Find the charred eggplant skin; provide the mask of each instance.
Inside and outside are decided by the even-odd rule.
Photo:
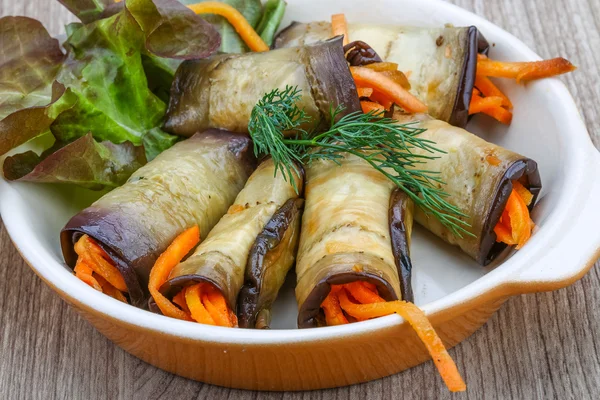
[[[236,55],[219,55],[208,59],[184,61],[178,69],[171,90],[170,101],[164,128],[168,132],[184,136],[189,136],[200,130],[208,128],[220,128],[238,132],[247,132],[248,125],[253,107],[264,95],[275,89],[283,89],[287,86],[296,87],[302,91],[298,106],[316,121],[330,122],[330,107],[344,106],[344,110],[340,116],[361,110],[355,84],[345,59],[341,36],[310,45],[283,49],[261,53],[248,53]]]
[[[389,218],[390,226],[390,234],[393,252],[400,279],[400,286],[402,298],[404,301],[414,302],[414,298],[411,281],[412,273],[412,264],[410,256],[410,248],[413,220],[413,211],[414,207],[413,203],[403,191],[396,189],[392,194],[390,200]]]
[[[256,328],[257,318],[261,311],[269,309],[281,286],[269,287],[276,284],[265,280],[266,269],[265,257],[280,245],[286,245],[282,243],[289,230],[296,230],[292,234],[299,237],[299,227],[304,199],[290,199],[276,212],[256,239],[251,249],[246,268],[245,282],[238,297],[238,316],[239,326],[243,328]],[[293,263],[284,266],[275,274],[280,275],[278,282],[283,281]],[[297,238],[292,249],[288,249],[295,255],[297,251]],[[260,296],[265,292],[270,292],[271,296]]]
[[[137,171],[125,185],[110,192],[95,203],[74,216],[63,229],[60,236],[64,259],[69,267],[74,268],[77,258],[73,245],[84,233],[94,238],[102,249],[110,256],[123,276],[127,285],[131,304],[141,308],[147,308],[148,293],[147,286],[150,270],[158,257],[178,234],[191,225],[198,224],[204,232],[209,230],[226,211],[254,168],[256,162],[253,154],[249,137],[220,130],[208,130],[177,144]],[[205,193],[205,198],[187,197],[183,199],[178,195],[193,192],[194,181],[203,179],[209,184],[205,176],[194,177],[194,173],[199,174],[212,173],[216,182],[227,182],[229,186],[223,190],[210,186],[210,193]],[[157,165],[170,167],[158,171]],[[198,163],[202,163],[204,169],[199,169]]]

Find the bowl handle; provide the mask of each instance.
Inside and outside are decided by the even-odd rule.
[[[528,263],[532,267],[526,267],[507,282],[518,293],[539,292],[559,289],[570,285],[583,277],[599,259],[600,255],[600,153],[592,146],[593,151],[587,152],[585,182],[590,183],[579,197],[577,203],[577,210],[564,210],[573,212],[573,218],[564,224],[562,234],[558,237],[550,238],[552,244],[536,253],[537,260]]]

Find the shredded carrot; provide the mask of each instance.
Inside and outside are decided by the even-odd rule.
[[[482,76],[493,77],[512,78],[518,82],[540,79],[554,76],[570,72],[577,68],[567,60],[561,57],[546,60],[531,62],[504,62],[492,60],[488,58],[479,58],[477,65],[477,74]]]
[[[75,268],[74,267],[75,276],[81,280],[85,283],[97,290],[101,292],[103,291],[102,288],[98,282],[93,276],[93,270],[85,263],[81,257],[77,261]]]
[[[394,71],[383,71],[379,73],[383,74],[383,75],[388,77],[401,86],[406,90],[410,90],[411,86],[406,75],[401,72],[401,71],[396,70]]]
[[[332,34],[334,36],[343,35],[343,46],[349,44],[349,39],[347,23],[346,18],[344,14],[335,14],[331,16]]]
[[[365,87],[370,87],[388,97],[394,102],[406,111],[411,113],[426,112],[428,107],[400,85],[390,78],[381,73],[365,67],[350,67],[353,77],[358,86]]]
[[[393,101],[390,99],[385,95],[375,90],[374,90],[370,97],[369,96],[370,100],[380,104],[387,110],[389,111],[393,105]]]
[[[506,125],[508,125],[511,123],[513,114],[505,108],[501,107],[494,107],[490,108],[486,108],[480,112],[487,115]]]
[[[192,318],[197,322],[204,324],[212,325],[216,325],[215,321],[207,310],[205,306],[201,300],[202,295],[203,283],[199,283],[185,288],[185,296],[186,302],[190,310]]]
[[[179,292],[173,297],[172,302],[178,306],[184,311],[187,313],[190,313],[189,307],[187,305],[185,298],[185,290],[182,290]]]
[[[325,316],[326,322],[328,326],[332,326],[344,324],[347,324],[348,322],[341,309],[338,296],[339,290],[334,290],[332,287],[332,290],[326,298],[321,305],[323,309]]]
[[[360,281],[357,281],[344,285],[344,287],[349,292],[352,297],[362,304],[367,304],[379,302],[385,302],[385,300],[379,296],[379,295],[368,288]]]
[[[78,256],[84,261],[86,265],[109,282],[120,291],[126,292],[128,290],[123,277],[110,258],[103,249],[98,246],[94,240],[87,235],[83,235],[75,244],[74,249]]]
[[[380,104],[370,101],[366,101],[362,100],[364,101],[360,101],[363,112],[366,113],[373,111],[376,115],[385,111],[385,107]]]
[[[531,203],[533,199],[533,194],[528,190],[518,181],[513,181],[512,184],[513,184],[513,188],[518,194],[528,207]]]
[[[232,319],[232,314],[222,293],[212,285],[209,285],[202,296],[202,301],[205,307],[217,325],[221,326],[232,327],[236,325]]]
[[[200,234],[198,226],[195,226],[186,230],[178,236],[175,239],[163,253],[159,257],[151,270],[148,285],[150,293],[161,311],[165,315],[174,318],[186,320],[191,320],[190,316],[184,311],[178,308],[165,297],[159,290],[162,285],[166,282],[171,271],[197,244],[200,240]]]
[[[475,86],[478,92],[482,93],[485,97],[501,97],[503,101],[502,100],[502,105],[512,110],[513,106],[509,98],[487,77],[483,75],[476,75]]]
[[[491,97],[487,97],[473,96],[469,108],[469,114],[473,114],[482,112],[488,109],[494,108],[501,107],[503,100],[501,97],[497,97],[493,96]]]
[[[374,70],[378,72],[389,71],[397,71],[398,69],[398,65],[397,63],[387,62],[375,62],[377,63],[367,64],[369,65],[364,65],[364,67]]]
[[[224,3],[213,1],[204,2],[190,5],[187,6],[197,14],[215,14],[224,17],[234,28],[246,44],[252,51],[259,52],[270,51],[269,47],[262,39],[239,11],[233,7]]]
[[[373,93],[373,88],[359,87],[357,88],[358,96],[361,97],[370,97]]]
[[[364,304],[355,304],[348,298],[347,290],[357,300],[356,296],[360,297],[359,291],[363,291],[359,287],[366,288],[361,282],[345,284],[341,290],[333,291],[323,303],[327,321],[327,310],[325,306],[330,298],[337,299],[340,310],[359,320],[379,317],[396,313],[403,317],[410,324],[426,347],[449,390],[453,392],[466,390],[466,386],[454,362],[448,353],[443,343],[422,311],[414,304],[403,301],[393,301],[387,302],[374,298],[375,302]]]
[[[534,226],[530,216],[527,202],[531,203],[533,196],[530,192],[517,181],[513,181],[513,188],[506,205],[499,223],[493,228],[497,236],[496,241],[505,243],[509,245],[516,245],[516,249],[522,248],[531,236],[531,232]]]
[[[128,303],[126,298],[121,291],[116,288],[106,280],[100,276],[99,275],[95,277],[102,289],[102,292],[114,298],[115,299],[125,303]]]

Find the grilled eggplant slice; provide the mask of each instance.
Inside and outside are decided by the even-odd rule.
[[[447,153],[435,159],[423,159],[424,163],[418,165],[421,170],[440,171],[440,179],[446,183],[441,188],[450,195],[446,199],[461,210],[468,216],[462,219],[470,225],[466,230],[472,234],[459,237],[455,235],[435,218],[424,214],[418,207],[415,213],[415,220],[430,231],[450,244],[458,246],[466,253],[482,265],[487,265],[505,249],[508,245],[496,241],[494,228],[499,221],[513,187],[513,181],[518,181],[533,194],[533,199],[528,209],[533,209],[542,186],[537,163],[533,160],[497,145],[488,142],[465,130],[426,116],[417,116],[411,117],[395,114],[395,118],[402,122],[416,119],[421,120],[414,126],[426,129],[419,137],[434,141],[437,148]],[[424,154],[421,149],[414,149],[415,154]]]
[[[274,89],[283,89],[287,86],[297,86],[302,92],[302,97],[298,104],[313,120],[326,122],[330,115],[330,107],[344,106],[344,113],[350,113],[361,109],[354,82],[345,59],[342,43],[343,38],[339,37],[312,45],[260,53],[249,53],[234,55],[220,55],[209,59],[185,61],[178,69],[172,88],[165,129],[172,133],[184,136],[190,136],[196,132],[210,127],[226,129],[237,132],[247,132],[252,109],[263,96]]]
[[[428,106],[430,115],[453,125],[463,127],[467,124],[469,106],[475,81],[477,54],[487,52],[488,44],[475,26],[457,27],[427,28],[400,26],[365,24],[348,24],[348,34],[351,40],[366,42],[385,61],[397,63],[399,67],[408,77],[411,87],[411,92]],[[302,46],[324,40],[331,36],[331,24],[327,22],[300,23],[294,22],[280,33],[273,44],[275,48]]]
[[[235,311],[238,295],[246,278],[246,286],[240,310],[240,326],[253,327],[257,325],[256,321],[260,319],[259,327],[268,327],[268,310],[294,261],[298,231],[299,209],[302,204],[298,194],[303,188],[303,174],[295,175],[295,185],[298,191],[286,180],[281,172],[275,173],[275,167],[271,158],[261,163],[237,197],[233,205],[189,258],[175,267],[161,290],[168,297],[174,296],[181,288],[196,282],[209,282],[221,291],[231,309]],[[248,272],[247,265],[251,267]]]
[[[315,161],[307,167],[306,201],[296,268],[297,278],[296,296],[299,307],[298,326],[302,328],[323,325],[322,303],[331,290],[331,285],[347,283],[359,280],[370,282],[376,286],[380,296],[387,300],[405,299],[411,301],[410,278],[410,258],[408,252],[412,222],[411,206],[408,199],[402,194],[395,192],[395,185],[387,178],[362,159],[352,155],[347,155],[337,164],[333,161]],[[399,241],[393,245],[392,240]]]
[[[254,168],[255,162],[250,146],[251,142],[249,137],[218,130],[209,130],[175,145],[135,172],[125,185],[110,192],[72,218],[61,232],[61,241],[64,258],[72,269],[78,259],[73,246],[82,235],[87,234],[95,240],[114,262],[124,278],[132,304],[145,309],[149,297],[147,286],[150,271],[155,261],[177,235],[190,226],[198,225],[202,234],[207,234],[225,213],[243,187]]]

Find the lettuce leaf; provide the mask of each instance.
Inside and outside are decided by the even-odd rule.
[[[0,18],[0,119],[22,108],[44,105],[51,101],[52,89],[52,84],[65,56],[62,52],[58,41],[50,36],[41,23],[36,20],[25,17],[9,17]]]
[[[268,0],[265,5],[265,9],[261,19],[256,29],[257,32],[268,46],[272,45],[276,33],[284,16],[287,4],[284,0]]]
[[[28,152],[7,158],[3,168],[7,179],[43,182],[69,182],[92,188],[111,187],[121,183],[138,167],[174,144],[179,138],[161,131],[168,95],[167,88],[178,64],[184,59],[207,57],[220,46],[220,37],[213,27],[176,0],[129,0],[119,3],[100,0],[63,0],[64,4],[84,22],[69,25],[67,41],[63,45],[68,54],[63,54],[57,41],[51,38],[39,22],[24,17],[5,17],[0,19],[0,119],[0,155],[42,135],[54,136],[55,145],[40,155]]]
[[[50,183],[73,183],[92,189],[101,189],[105,187],[115,187],[123,184],[133,172],[146,163],[143,149],[128,142],[117,144],[106,142],[99,143],[94,140],[90,133],[64,146],[54,146],[40,156],[33,151],[29,151],[6,158],[3,167],[5,178],[9,180],[15,180]]]

